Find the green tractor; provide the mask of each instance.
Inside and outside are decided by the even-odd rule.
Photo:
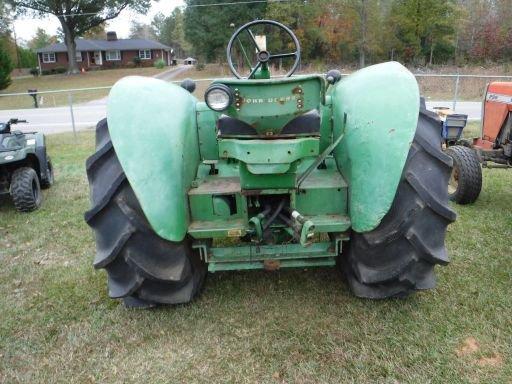
[[[54,178],[52,162],[47,154],[44,134],[35,132],[25,133],[11,130],[12,125],[27,122],[14,118],[5,123],[0,123],[0,195],[10,195],[16,209],[21,212],[29,212],[38,209],[42,203],[42,197],[41,188],[48,188],[53,184]]]
[[[400,297],[435,286],[434,266],[448,264],[445,242],[446,227],[457,217],[448,204],[447,184],[453,160],[442,152],[438,115],[420,108],[420,96],[414,75],[394,61],[365,68],[343,79],[337,70],[325,75],[292,75],[300,63],[300,45],[292,31],[276,21],[258,20],[240,27],[230,39],[227,50],[228,63],[235,78],[215,80],[207,89],[202,103],[184,88],[193,89],[190,83],[185,88],[156,79],[129,76],[117,82],[109,94],[107,118],[97,123],[95,152],[86,163],[92,207],[84,217],[95,232],[97,251],[93,266],[107,269],[110,298],[123,298],[126,306],[139,307],[189,302],[200,292],[208,272],[259,269],[330,267],[339,265],[354,295],[373,299]],[[285,75],[271,78],[271,70]]]

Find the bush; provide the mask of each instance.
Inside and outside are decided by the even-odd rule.
[[[58,66],[60,67],[55,67],[52,71],[54,72],[52,73],[59,74],[65,73],[67,72],[67,68],[63,67]]]
[[[163,69],[164,68],[166,64],[164,60],[163,59],[159,59],[154,62],[154,66],[159,69]]]
[[[11,83],[11,79],[10,74],[13,69],[13,65],[9,55],[2,45],[0,45],[0,90],[7,88]]]
[[[203,63],[197,62],[195,67],[197,71],[201,71],[205,69],[205,64]]]
[[[140,57],[137,57],[137,56],[133,58],[133,62],[136,67],[139,67],[141,65],[141,61]]]
[[[44,76],[52,74],[53,73],[49,70],[45,69],[41,71],[41,74]]]
[[[31,68],[29,72],[31,72],[29,73],[35,77],[37,77],[39,74],[39,69],[37,68]]]

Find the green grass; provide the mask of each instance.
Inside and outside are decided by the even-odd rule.
[[[0,94],[22,93],[26,93],[28,89],[36,89],[40,91],[83,88],[111,86],[122,77],[132,75],[138,75],[151,76],[169,69],[170,68],[159,69],[152,67],[147,67],[143,68],[129,68],[106,70],[91,71],[74,75],[59,74],[27,78],[14,79],[8,88],[0,92]],[[0,97],[0,109],[8,109],[29,108],[33,108],[33,99],[27,95],[19,96]],[[107,96],[109,91],[107,88],[103,90],[97,90],[78,92],[73,92],[73,100],[75,103],[93,100]],[[42,107],[52,107],[68,104],[68,93],[57,93],[55,94],[42,94],[43,100]]]
[[[204,293],[193,304],[146,311],[127,310],[118,302],[107,298],[105,271],[95,271],[91,264],[95,252],[92,233],[83,221],[83,213],[89,206],[84,160],[93,150],[93,134],[80,132],[78,145],[69,134],[48,136],[49,149],[56,167],[56,185],[46,193],[43,209],[30,214],[18,214],[6,200],[0,207],[0,382],[122,383],[133,382],[164,383],[343,383],[510,383],[512,379],[512,244],[512,171],[484,169],[484,186],[479,200],[472,206],[455,206],[459,219],[449,227],[447,242],[452,264],[438,270],[438,288],[403,300],[369,301],[353,298],[334,269],[322,269],[219,273],[209,276]]]

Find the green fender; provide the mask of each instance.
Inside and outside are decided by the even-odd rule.
[[[171,241],[181,241],[185,237],[189,223],[187,193],[200,162],[195,108],[197,100],[187,91],[176,85],[152,78],[135,76],[124,78],[116,83],[109,94],[107,110],[107,119],[113,145],[122,167],[132,187],[151,226],[159,236]]]
[[[416,129],[419,110],[419,92],[417,83],[414,77],[405,67],[395,62],[389,62],[368,67],[357,72],[340,81],[331,91],[333,113],[334,137],[344,134],[343,139],[334,151],[334,156],[340,170],[349,183],[349,209],[353,229],[358,232],[366,232],[376,228],[390,208],[393,201]]]

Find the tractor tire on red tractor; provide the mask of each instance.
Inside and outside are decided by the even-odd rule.
[[[482,189],[482,172],[480,162],[474,149],[464,146],[457,145],[447,148],[446,152],[453,160],[453,170],[449,182],[448,187],[449,199],[459,204],[470,204],[476,201]]]

